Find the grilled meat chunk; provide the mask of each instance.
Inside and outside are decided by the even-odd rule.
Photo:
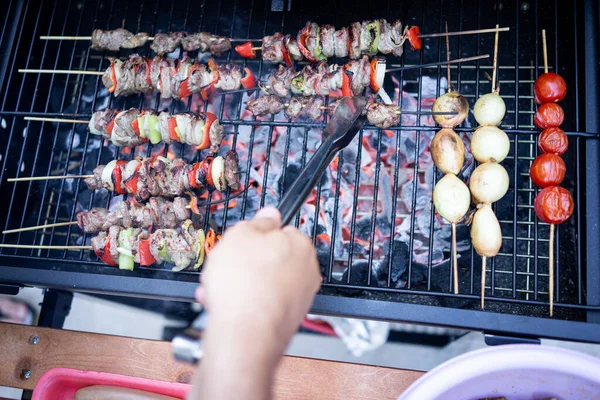
[[[320,44],[322,53],[325,57],[329,58],[335,56],[335,41],[334,39],[335,27],[331,25],[325,25],[320,27]]]
[[[264,36],[263,39],[261,50],[262,57],[264,61],[276,63],[280,63],[284,60],[283,55],[282,48],[284,39],[284,35],[277,33],[271,36]]]
[[[225,91],[229,91],[238,89],[241,85],[242,74],[240,66],[233,64],[221,64],[218,68],[219,79],[215,87],[221,89]]]
[[[168,33],[158,33],[154,35],[154,39],[150,47],[158,55],[163,55],[174,51],[182,44],[182,39],[186,36],[186,32],[172,32]]]
[[[335,56],[340,58],[344,58],[348,56],[348,27],[343,28],[335,31],[334,36],[335,52]]]
[[[284,107],[282,100],[278,96],[272,95],[267,96],[262,96],[252,100],[248,101],[247,106],[247,110],[255,116],[262,116],[270,114],[278,114]]]
[[[292,68],[288,68],[282,65],[279,65],[278,69],[272,73],[269,77],[268,83],[270,87],[272,92],[281,97],[287,97],[290,93],[290,89],[291,81],[294,76],[297,72]]]
[[[322,108],[325,102],[324,98],[321,96],[312,96],[314,97],[303,98],[304,102],[304,106],[301,113],[301,116],[304,116],[309,119],[314,120],[319,119],[322,114]]]
[[[384,129],[388,128],[391,126],[399,124],[400,120],[400,113],[398,112],[399,108],[395,105],[388,105],[380,103],[372,103],[367,106],[367,118],[369,122],[378,127]]]
[[[304,102],[302,101],[303,97],[296,96],[292,96],[290,100],[289,101],[288,105],[285,109],[284,113],[287,118],[292,119],[293,119],[297,118],[300,114],[304,106]]]
[[[116,146],[133,147],[143,144],[145,140],[139,136],[134,130],[131,123],[138,118],[139,110],[132,108],[131,109],[118,113],[114,119],[114,125],[110,139]]]
[[[187,34],[181,39],[181,45],[185,51],[190,51],[199,50],[202,52],[210,51],[211,54],[218,55],[231,49],[231,42],[229,38],[215,35],[205,32],[201,32],[197,33]]]
[[[397,57],[401,57],[403,53],[403,44],[405,39],[404,34],[402,23],[398,20],[391,25],[390,34],[390,40],[392,44],[393,50],[392,49],[393,54],[397,56]]]
[[[109,30],[95,29],[92,34],[91,41],[91,48],[95,50],[104,50],[117,51],[121,48],[125,48],[129,49],[143,46],[147,41],[149,36],[147,33],[141,32],[137,34],[134,34],[123,28],[121,28],[114,30]]]
[[[238,155],[233,151],[229,151],[225,157],[225,168],[224,175],[228,186],[233,190],[238,190],[240,187],[239,164]]]

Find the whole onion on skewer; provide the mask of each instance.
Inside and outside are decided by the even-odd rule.
[[[467,118],[469,110],[469,104],[465,97],[458,92],[451,89],[449,92],[437,98],[432,107],[433,112],[457,113],[454,115],[434,115],[434,121],[444,128],[453,128],[459,125]]]
[[[461,138],[450,128],[444,128],[435,135],[430,145],[432,157],[436,166],[445,173],[450,173],[456,175],[458,175],[464,163],[465,151],[465,147]]]
[[[491,204],[501,199],[507,192],[509,184],[508,172],[498,162],[504,160],[508,154],[510,146],[510,142],[506,133],[497,127],[502,121],[506,112],[506,106],[499,94],[499,89],[496,85],[496,77],[498,53],[498,33],[495,38],[493,72],[492,77],[492,91],[480,97],[474,105],[474,117],[481,126],[474,133],[471,145],[472,152],[476,160],[482,163],[473,172],[469,185],[474,201],[478,203],[478,209],[474,215],[471,228],[471,236],[474,249],[482,257],[481,280],[481,308],[484,309],[486,264],[486,258],[495,256],[499,251],[502,244],[502,236],[499,222],[492,209]]]

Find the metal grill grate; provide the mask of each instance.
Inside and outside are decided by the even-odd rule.
[[[510,155],[503,163],[511,177],[509,193],[494,206],[504,232],[501,253],[488,262],[487,308],[504,315],[547,317],[548,287],[548,225],[538,222],[532,206],[537,191],[527,174],[537,152],[532,85],[541,69],[539,33],[543,27],[551,32],[550,65],[566,79],[570,92],[562,104],[567,116],[565,126],[570,138],[565,185],[574,195],[576,206],[574,217],[558,229],[556,239],[556,320],[595,321],[600,310],[598,294],[597,247],[586,249],[586,240],[597,239],[597,232],[589,227],[597,223],[599,212],[585,213],[591,194],[598,198],[597,171],[581,169],[597,149],[597,134],[586,134],[583,102],[598,94],[583,86],[585,46],[583,25],[578,16],[590,3],[522,1],[485,2],[447,1],[404,2],[399,6],[387,0],[320,3],[309,0],[294,1],[289,11],[274,12],[262,1],[205,2],[151,0],[87,1],[12,0],[8,7],[13,14],[22,7],[14,42],[6,47],[2,30],[3,53],[10,55],[2,84],[1,123],[2,174],[0,222],[4,229],[74,220],[76,212],[96,206],[109,207],[112,197],[104,191],[92,192],[79,182],[69,180],[12,184],[5,183],[7,176],[89,174],[95,166],[113,159],[160,153],[197,161],[203,157],[181,146],[138,148],[133,152],[104,145],[80,126],[24,121],[22,116],[89,117],[94,109],[138,107],[167,108],[172,112],[201,109],[216,112],[227,130],[237,130],[239,135],[230,137],[229,146],[239,152],[241,169],[246,171],[243,196],[205,209],[204,226],[225,229],[240,219],[250,218],[259,207],[275,204],[287,186],[310,157],[326,120],[315,122],[289,121],[280,116],[256,119],[247,115],[244,103],[257,94],[225,94],[209,105],[192,98],[185,102],[167,101],[154,97],[112,98],[96,76],[17,74],[17,68],[35,68],[103,71],[108,65],[108,55],[91,51],[87,42],[43,42],[36,38],[41,35],[89,35],[94,28],[155,32],[175,30],[206,31],[232,37],[259,37],[276,31],[294,33],[308,20],[342,26],[359,19],[383,17],[421,26],[421,32],[441,32],[447,20],[451,30],[479,29],[499,25],[512,27],[500,36],[499,81],[508,112],[502,126],[511,139]],[[457,309],[478,310],[480,261],[469,244],[467,227],[459,229],[460,295],[451,294],[448,226],[436,216],[430,201],[432,186],[440,175],[432,165],[427,145],[436,130],[428,119],[403,117],[401,126],[385,130],[365,127],[353,146],[340,154],[295,222],[314,238],[325,279],[315,310],[376,318],[420,321],[502,331],[489,320],[482,326],[463,319]],[[190,297],[198,274],[187,271],[174,273],[165,268],[136,270],[132,275],[101,264],[89,251],[1,250],[0,263],[8,266],[0,274],[0,281],[168,297]],[[386,78],[386,88],[404,109],[424,110],[446,88],[443,66],[403,71]],[[452,66],[453,83],[471,104],[491,87],[483,72],[491,72],[491,60]],[[73,245],[90,241],[74,226],[3,236],[2,243]],[[493,35],[457,36],[450,40],[453,58],[492,53]],[[388,61],[404,66],[445,60],[444,40],[427,39],[421,52],[407,50],[403,58]],[[241,63],[263,77],[274,67],[228,53],[216,61]],[[406,316],[402,304],[434,306],[423,318]],[[554,335],[593,340],[591,335],[566,333],[568,325],[555,325],[561,332]],[[471,114],[466,128],[456,130],[467,136],[475,124]],[[439,309],[448,309],[449,323],[439,316]],[[387,310],[367,306],[374,299]],[[221,198],[215,193],[206,195],[208,201]],[[152,55],[147,45],[140,54]],[[465,177],[475,165],[471,159]],[[507,328],[526,334],[527,329]],[[487,312],[467,315],[496,315]]]

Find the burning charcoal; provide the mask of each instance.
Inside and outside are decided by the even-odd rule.
[[[356,162],[346,162],[342,165],[341,170],[341,176],[345,182],[346,181],[349,185],[354,185],[356,173]]]
[[[286,171],[285,175],[281,175],[278,180],[278,185],[282,193],[286,193],[300,173],[301,169],[299,165],[295,164],[289,164]]]
[[[368,286],[369,264],[367,261],[358,261],[353,263],[352,267],[350,269],[350,284],[360,286]],[[378,286],[378,281],[376,273],[372,267],[371,272],[371,286]],[[339,283],[346,283],[348,279],[348,269],[346,269],[342,275]],[[352,290],[357,294],[361,292],[360,290]]]
[[[406,283],[408,273],[409,251],[408,245],[405,242],[394,240],[392,244],[392,251],[390,252],[388,246],[386,246],[386,255],[383,260],[380,270],[385,272],[385,276],[387,274],[389,266],[390,256],[392,261],[391,276],[391,281],[394,287],[404,287]],[[414,282],[415,274],[413,269],[412,276]],[[393,253],[393,257],[392,258],[390,253]],[[384,277],[387,281],[387,276]]]
[[[355,227],[355,237],[366,241],[370,241],[371,235],[371,219],[369,215],[369,217],[365,216],[357,221]]]

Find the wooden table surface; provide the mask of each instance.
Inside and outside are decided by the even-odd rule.
[[[32,390],[40,376],[49,369],[60,367],[107,372],[173,382],[189,383],[193,373],[193,367],[174,360],[171,354],[171,343],[167,342],[35,327],[0,323],[0,352],[2,359],[0,370],[0,385]],[[274,391],[276,399],[394,399],[423,374],[422,372],[286,356],[280,364],[275,380]],[[30,379],[24,379],[23,372],[30,371]],[[32,337],[37,337],[37,344],[32,344]]]

